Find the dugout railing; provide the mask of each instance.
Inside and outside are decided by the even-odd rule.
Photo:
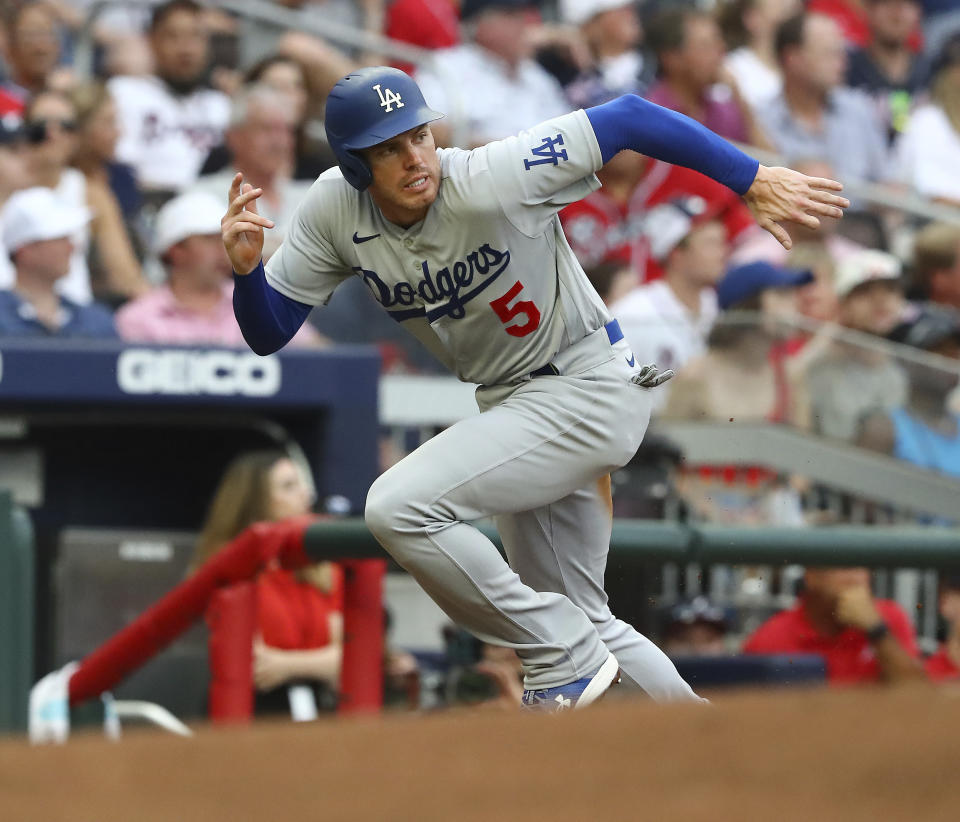
[[[353,712],[378,708],[381,696],[383,632],[380,586],[386,556],[360,517],[340,520],[298,521],[253,526],[191,577],[86,658],[69,680],[69,703],[74,706],[100,696],[157,653],[204,614],[219,594],[227,593],[232,602],[219,602],[220,617],[231,637],[226,642],[241,651],[226,668],[242,672],[229,683],[215,677],[214,687],[230,689],[229,708],[214,719],[249,719],[251,699],[250,653],[253,637],[253,597],[237,590],[272,559],[292,568],[325,559],[347,562],[343,673],[340,690],[342,711]],[[614,521],[610,560],[629,563],[767,564],[773,566],[866,566],[878,568],[960,569],[960,528],[833,526],[809,529],[747,528],[635,520]],[[495,529],[480,523],[480,529],[499,545]]]

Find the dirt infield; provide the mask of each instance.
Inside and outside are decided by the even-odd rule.
[[[75,737],[66,747],[32,748],[14,738],[0,742],[0,818],[6,822],[183,822],[327,820],[484,820],[617,821],[622,820],[804,820],[856,822],[860,820],[960,820],[960,691],[785,692],[723,696],[709,708],[612,701],[582,713],[553,717],[532,717],[503,713],[444,714],[227,729],[201,729],[192,741],[148,731],[129,732],[119,744],[96,737]]]

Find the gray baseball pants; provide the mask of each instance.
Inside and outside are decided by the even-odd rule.
[[[514,648],[521,660],[527,689],[549,688],[574,681],[598,669],[611,651],[618,659],[625,685],[641,689],[656,700],[699,700],[664,653],[646,638],[611,614],[603,585],[612,522],[609,495],[603,477],[632,458],[648,425],[652,400],[650,390],[631,383],[630,348],[622,341],[611,346],[603,328],[558,355],[554,362],[561,375],[537,377],[508,385],[480,387],[476,395],[482,414],[459,422],[428,441],[378,478],[368,493],[365,518],[372,533],[397,562],[409,572],[450,618],[485,642]],[[467,522],[493,516],[510,563],[505,562],[493,544]]]

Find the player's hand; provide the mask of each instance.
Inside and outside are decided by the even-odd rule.
[[[675,372],[671,370],[665,370],[661,372],[655,364],[649,364],[643,366],[637,373],[631,377],[631,381],[640,387],[649,388],[657,387],[675,376]]]
[[[842,190],[842,184],[831,179],[811,177],[785,167],[767,167],[761,164],[753,183],[744,196],[744,200],[759,225],[770,233],[788,250],[792,247],[792,240],[781,222],[790,221],[815,229],[819,227],[819,217],[842,218],[843,209],[849,207],[849,200],[835,193]]]
[[[843,624],[867,631],[875,627],[882,621],[882,617],[877,609],[870,591],[867,587],[856,587],[845,590],[839,595],[835,612],[837,620]]]
[[[263,194],[262,189],[243,183],[243,173],[237,173],[234,177],[229,190],[229,204],[227,212],[221,221],[222,238],[226,252],[236,273],[242,275],[248,274],[256,268],[262,256],[264,241],[264,228],[273,228],[275,223],[257,213],[256,199]]]

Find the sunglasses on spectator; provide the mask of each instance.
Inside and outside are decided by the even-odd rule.
[[[77,125],[76,120],[51,118],[29,121],[26,123],[25,130],[26,137],[29,143],[34,144],[38,144],[44,142],[50,136],[52,124],[56,124],[62,132],[74,133],[77,129]]]

